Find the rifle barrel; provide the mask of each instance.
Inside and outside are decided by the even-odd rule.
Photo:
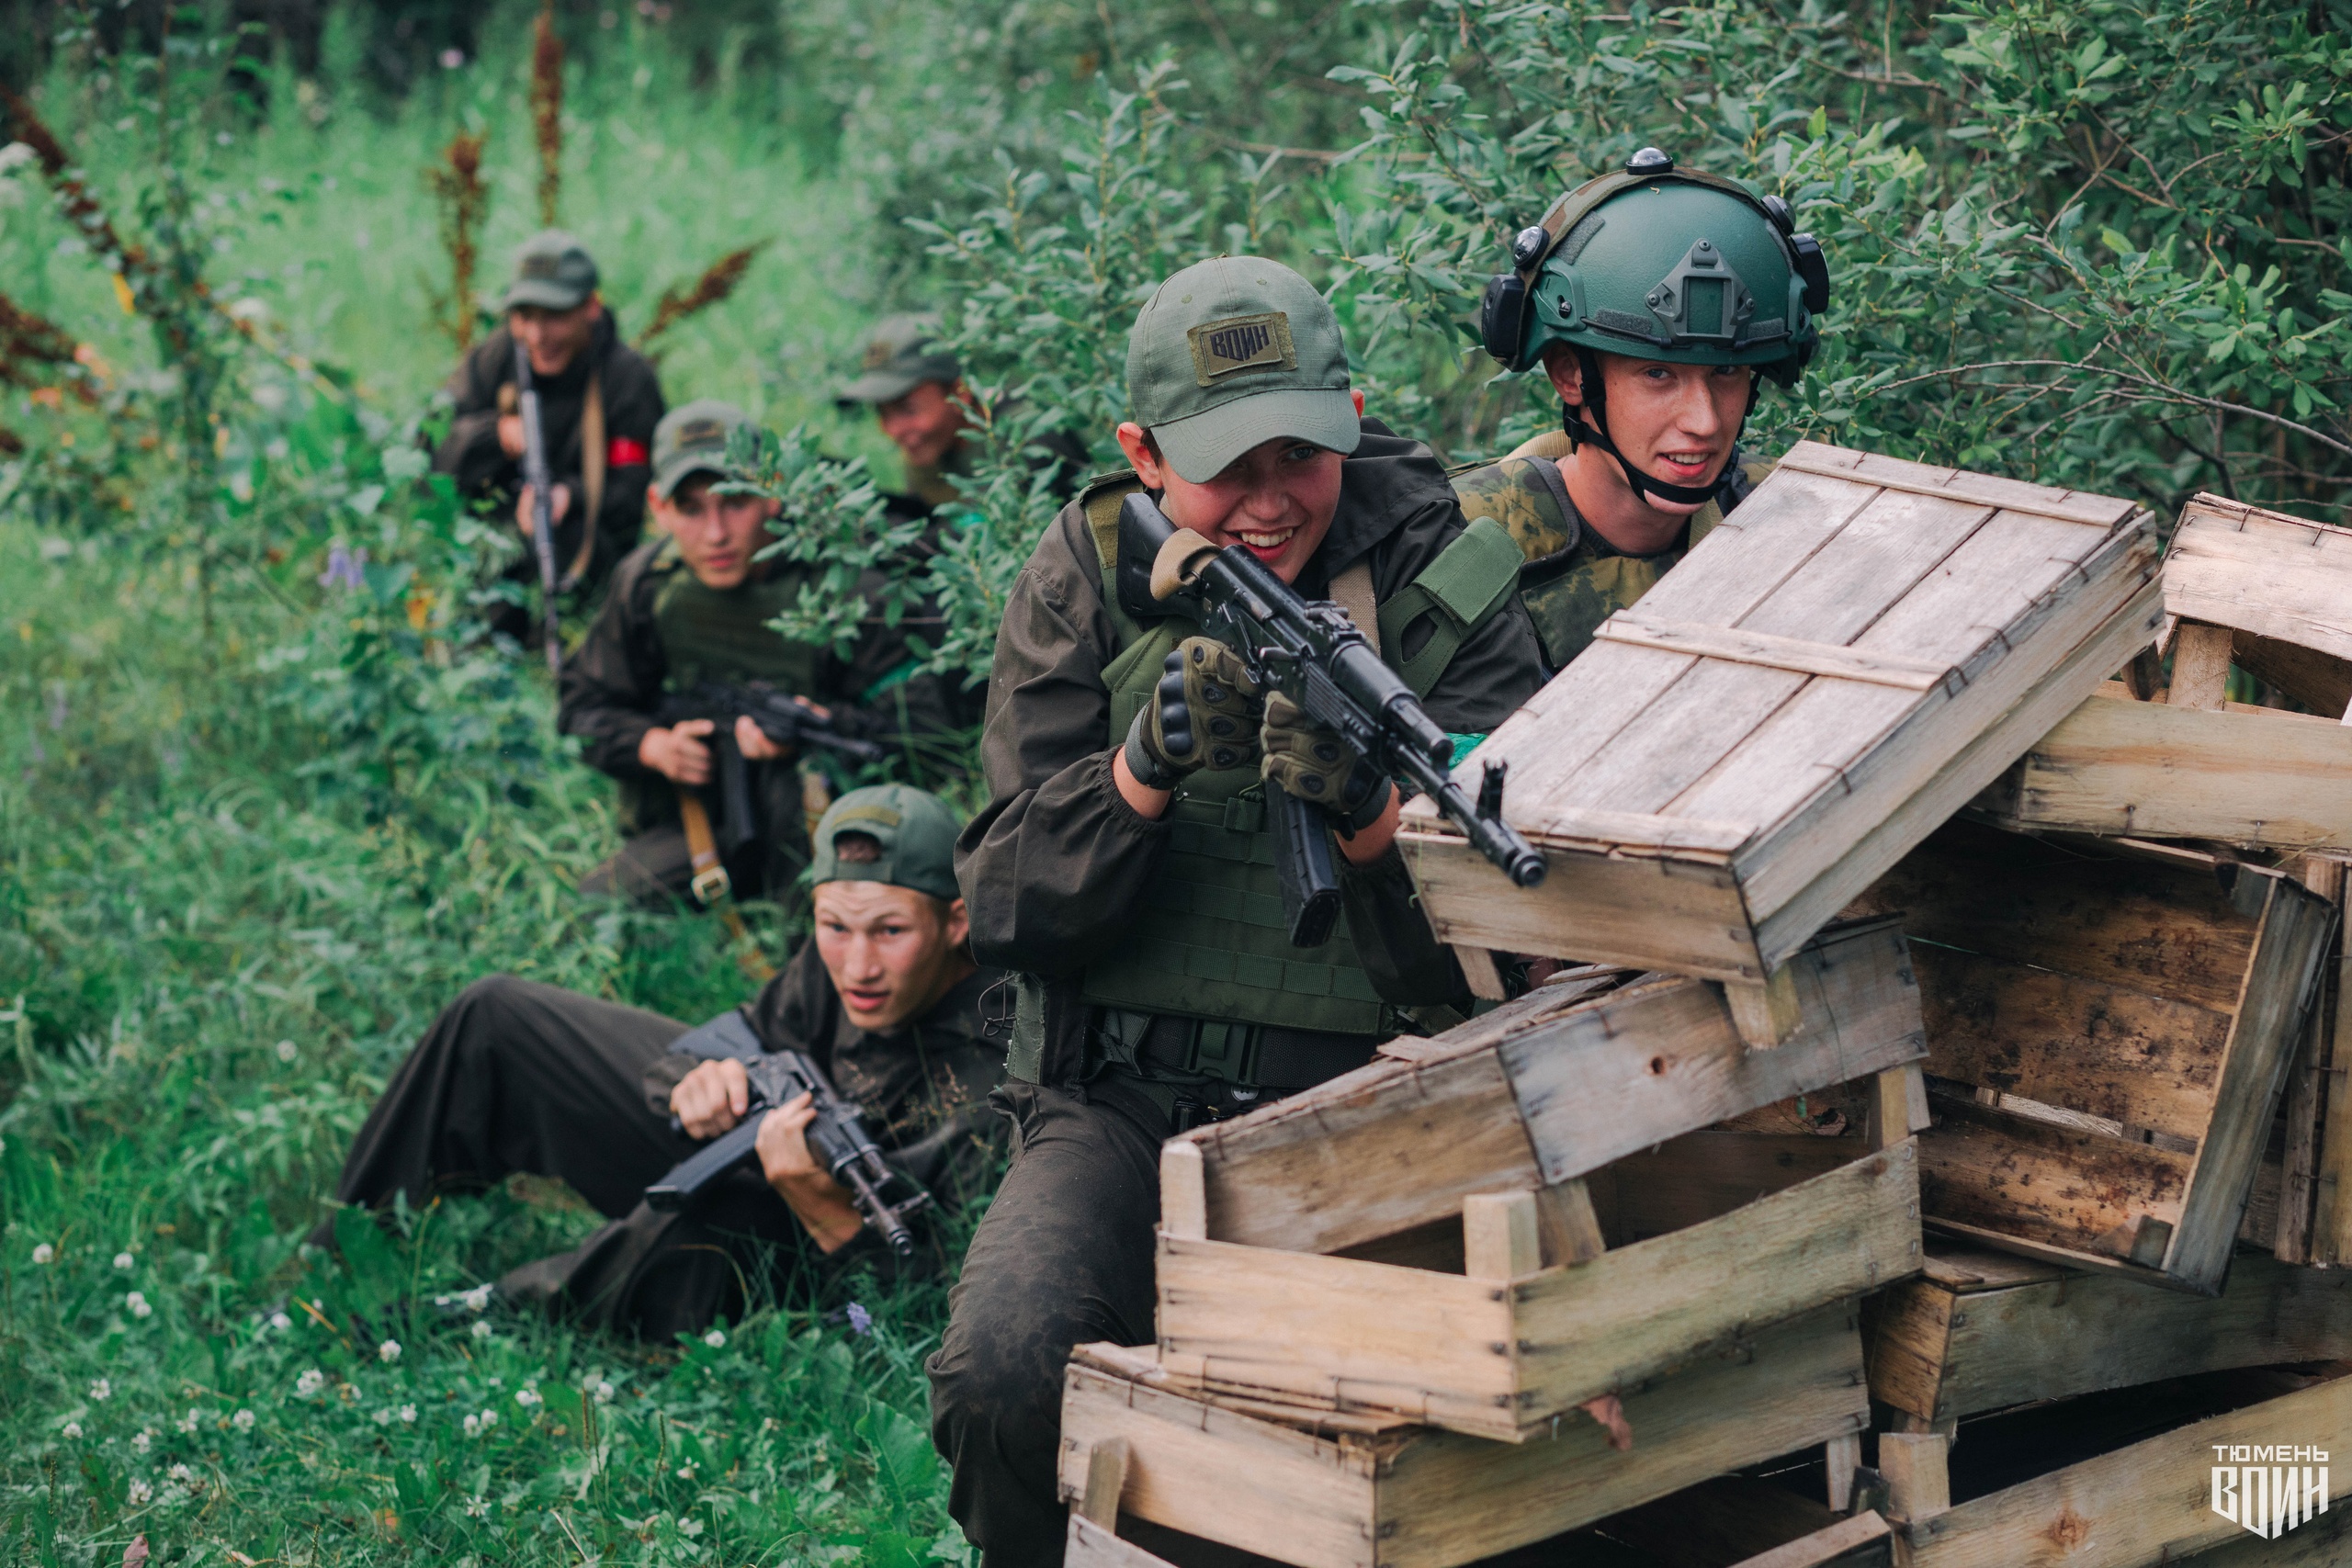
[[[551,500],[552,481],[546,453],[542,412],[526,346],[518,340],[514,346],[518,413],[524,425],[524,470],[526,485],[532,494],[532,538],[542,587],[542,614],[544,650],[551,677],[560,677],[561,660],[558,600],[559,586]]]

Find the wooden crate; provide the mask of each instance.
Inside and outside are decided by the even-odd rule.
[[[1550,873],[1537,888],[1516,890],[1423,803],[1408,807],[1404,849],[1438,935],[1464,947],[1617,962],[1758,987],[1850,899],[1992,780],[2154,637],[2161,615],[2154,521],[2135,504],[1800,442],[1751,497],[1634,608],[1604,622],[1594,644],[1467,758],[1459,775],[1475,789],[1487,763],[1510,764],[1505,817],[1545,849]],[[1787,1010],[1750,1002],[1761,1038],[1786,1032]]]
[[[2317,713],[2352,720],[2352,531],[2200,493],[2183,512],[2162,569],[2165,611],[2182,624],[2174,646],[2173,701],[2176,705],[2218,706],[2229,665],[2233,662]]]
[[[2352,1439],[2352,1383],[2336,1367],[2323,1377],[2257,1369],[2181,1380],[2145,1392],[2132,1408],[2101,1395],[1962,1425],[1956,1441],[1939,1434],[1880,1434],[1878,1458],[1890,1483],[1889,1516],[1901,1540],[1897,1559],[1911,1568],[2007,1568],[2062,1562],[2068,1568],[2155,1568],[2187,1560],[2216,1568],[2289,1562],[2341,1566],[2344,1537],[2341,1507],[2258,1543],[2243,1527],[2213,1510],[2214,1445],[2294,1445],[2337,1453]],[[2094,1451],[2050,1468],[2031,1450],[2054,1432],[2056,1451]],[[2181,1415],[2219,1408],[2220,1413],[2182,1423]]]
[[[2076,1267],[2118,1269],[2143,1280],[2211,1293],[2222,1284],[2334,931],[2334,907],[2278,873],[2131,840],[2041,840],[1958,822],[1938,833],[1857,902],[1857,912],[1902,913],[1921,988],[1934,1125],[1920,1140],[1924,1213],[1935,1228]]]
[[[2151,1382],[2196,1372],[2284,1363],[2352,1359],[2352,1272],[2292,1267],[2258,1254],[2239,1255],[2220,1297],[2154,1291],[2111,1273],[2084,1273],[2032,1259],[1937,1241],[1930,1244],[1923,1272],[1872,1299],[1864,1310],[1871,1397],[1905,1416],[1907,1430],[1951,1430],[1952,1423],[1987,1411]]]
[[[1729,1475],[1713,1479],[1600,1522],[1592,1532],[1603,1540],[1631,1547],[1657,1568],[1893,1568],[1894,1532],[1875,1510],[1862,1507],[1849,1515],[1792,1486],[1750,1475]],[[1562,1562],[1576,1563],[1577,1557],[1563,1554]]]
[[[1768,1329],[1627,1393],[1622,1404],[1634,1437],[1630,1450],[1614,1450],[1601,1427],[1578,1416],[1542,1440],[1511,1446],[1379,1417],[1313,1413],[1270,1403],[1202,1394],[1172,1383],[1146,1349],[1081,1347],[1069,1371],[1063,1411],[1060,1478],[1065,1498],[1082,1499],[1093,1454],[1105,1443],[1124,1442],[1126,1464],[1118,1504],[1127,1514],[1307,1568],[1450,1568],[1585,1525],[1721,1472],[1859,1432],[1868,1422],[1855,1308],[1843,1303]]]
[[[2267,850],[2352,849],[2352,726],[2333,719],[2232,703],[2211,711],[2132,700],[2123,684],[2109,683],[2039,741],[1974,803],[1989,819],[2018,829],[2054,829],[2141,838],[2185,838]]]

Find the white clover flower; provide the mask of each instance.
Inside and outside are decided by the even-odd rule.
[[[127,1495],[128,1502],[134,1506],[143,1506],[153,1500],[153,1493],[152,1485],[143,1479],[134,1478],[130,1483]]]
[[[142,1429],[132,1438],[131,1446],[135,1451],[142,1455],[148,1452],[152,1445],[152,1431]]]
[[[481,1430],[481,1419],[478,1414],[469,1413],[463,1416],[462,1426],[465,1435],[469,1438],[478,1436]]]
[[[283,1332],[288,1331],[292,1326],[292,1320],[282,1311],[273,1313],[267,1323],[267,1327],[275,1331]]]
[[[516,1392],[514,1398],[516,1404],[526,1408],[540,1405],[544,1403],[542,1396],[535,1387],[526,1387]]]
[[[695,1472],[695,1466],[690,1462],[679,1467],[675,1472],[679,1479],[692,1479]],[[682,1529],[685,1522],[682,1519]]]
[[[184,1434],[194,1435],[200,1426],[200,1414],[196,1408],[192,1407],[174,1425]]]
[[[469,1498],[464,1506],[464,1511],[469,1517],[477,1518],[487,1517],[488,1506],[485,1500],[478,1496]]]
[[[596,1403],[600,1404],[608,1404],[613,1401],[616,1392],[613,1384],[608,1381],[600,1380],[594,1386],[594,1396]]]
[[[55,1253],[52,1245],[48,1243],[41,1243],[35,1246],[31,1254],[31,1262],[38,1266],[47,1266],[54,1260]]]
[[[393,1418],[393,1413],[390,1406],[374,1411],[371,1418],[379,1427],[389,1426]]]
[[[479,1314],[488,1309],[495,1286],[491,1283],[484,1283],[461,1293],[460,1299],[469,1309]]]
[[[378,1350],[379,1359],[387,1364],[396,1362],[400,1359],[402,1350],[401,1346],[395,1340],[387,1339],[380,1344]]]
[[[107,1379],[98,1378],[90,1382],[88,1392],[89,1397],[94,1401],[103,1402],[108,1399],[112,1393],[110,1382]]]
[[[113,1267],[119,1270],[128,1271],[135,1268],[136,1260],[132,1253],[126,1250],[117,1254],[113,1260]]]
[[[478,1319],[473,1324],[470,1331],[473,1337],[479,1339],[488,1339],[492,1334],[492,1327],[487,1319]]]
[[[177,1462],[170,1466],[166,1475],[170,1480],[194,1489],[198,1483],[194,1472],[188,1465],[183,1462]]]
[[[417,1410],[413,1404],[404,1404],[399,1408],[398,1419],[404,1424],[414,1424],[417,1418]]]
[[[132,1291],[125,1298],[125,1306],[135,1318],[144,1319],[152,1315],[153,1309],[141,1292]]]
[[[240,1408],[231,1418],[231,1424],[238,1432],[250,1432],[256,1424],[256,1417],[249,1408]]]
[[[308,1398],[324,1387],[327,1380],[320,1369],[311,1368],[300,1374],[295,1384],[295,1395],[299,1398]]]
[[[70,1440],[79,1440],[83,1436],[83,1429],[79,1422],[68,1420],[62,1427],[62,1436]]]
[[[723,1330],[714,1327],[703,1337],[704,1344],[714,1348],[722,1348],[727,1342],[727,1337]]]
[[[296,1060],[299,1049],[291,1039],[282,1039],[275,1044],[275,1052],[280,1062],[290,1064]]]
[[[481,1414],[481,1425],[485,1430],[497,1425],[499,1421],[499,1417],[496,1412],[485,1409]]]

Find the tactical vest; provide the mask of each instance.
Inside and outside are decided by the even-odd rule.
[[[763,577],[725,591],[707,588],[685,567],[673,541],[664,543],[647,570],[659,580],[651,599],[650,620],[666,664],[665,691],[680,691],[704,681],[764,681],[796,695],[812,694],[820,666],[821,651],[810,644],[785,639],[767,624],[796,603],[808,576],[802,569],[779,563]],[[677,820],[676,797],[666,779],[623,779],[621,790],[622,819],[631,833]]]
[[[1489,519],[1506,529],[1521,550],[1521,596],[1538,631],[1547,669],[1556,671],[1586,649],[1600,624],[1615,612],[1632,606],[1724,518],[1724,505],[1712,501],[1692,515],[1683,541],[1654,556],[1628,556],[1600,546],[1588,525],[1572,528],[1558,463],[1569,454],[1565,434],[1555,432],[1536,437],[1495,462],[1458,468],[1451,475],[1466,517]],[[1770,471],[1770,462],[1744,463],[1729,490],[1733,506]]]
[[[1091,1006],[1352,1035],[1382,1032],[1385,1007],[1358,957],[1344,920],[1326,944],[1298,949],[1287,940],[1261,776],[1250,768],[1194,772],[1179,787],[1168,811],[1169,837],[1136,923],[1116,950],[1088,966],[1081,993]],[[1459,535],[1420,575],[1378,611],[1384,658],[1425,696],[1464,641],[1506,604],[1521,558],[1493,524]],[[1120,604],[1116,582],[1118,502],[1136,487],[1131,475],[1093,485],[1083,498],[1084,513],[1102,561],[1103,596],[1119,649],[1102,676],[1111,696],[1105,744],[1117,746],[1155,690],[1168,655],[1200,628],[1181,615],[1139,624]],[[1417,621],[1430,625],[1409,660],[1400,654]]]

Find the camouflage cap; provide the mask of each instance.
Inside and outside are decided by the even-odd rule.
[[[875,881],[896,885],[947,901],[961,897],[954,869],[954,847],[961,827],[951,808],[936,795],[906,784],[893,784],[857,788],[841,796],[821,818],[812,836],[813,858],[807,876],[815,886],[835,881]],[[844,833],[870,837],[879,847],[879,855],[872,860],[842,859],[837,847],[837,838]]]
[[[576,309],[594,293],[599,284],[599,270],[582,242],[568,232],[549,229],[531,237],[515,253],[514,276],[500,308],[507,311],[525,305],[560,311]]]
[[[1199,262],[1167,279],[1144,306],[1131,334],[1127,361],[1128,396],[1137,422],[1150,431],[1174,471],[1191,482],[1207,482],[1241,454],[1268,440],[1290,436],[1343,454],[1353,452],[1362,437],[1344,344],[1334,311],[1306,279],[1278,262],[1250,255]]]
[[[652,446],[652,489],[665,502],[682,481],[695,473],[708,473],[724,478],[739,477],[726,459],[729,438],[735,428],[750,423],[748,416],[735,405],[718,400],[700,399],[669,411],[656,426]]]
[[[957,357],[936,344],[942,324],[936,315],[901,314],[886,319],[876,326],[862,345],[861,376],[839,388],[834,398],[840,406],[893,402],[924,382],[956,383],[962,376]]]

